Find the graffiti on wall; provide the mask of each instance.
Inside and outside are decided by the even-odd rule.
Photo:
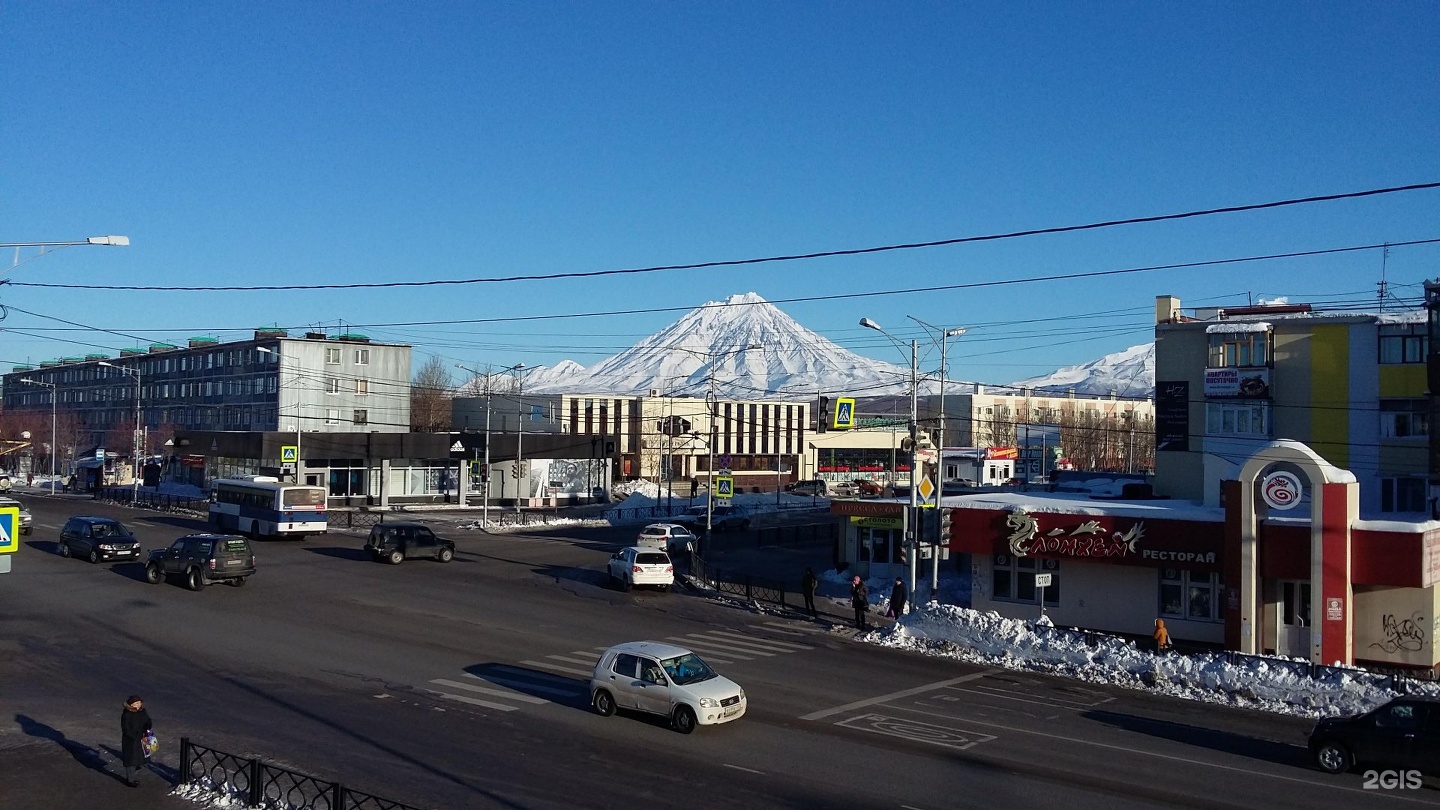
[[[1395,614],[1388,613],[1382,614],[1382,641],[1373,643],[1369,646],[1394,654],[1402,651],[1415,652],[1422,650],[1424,644],[1423,617],[1421,613],[1415,611],[1410,618],[1401,618]]]

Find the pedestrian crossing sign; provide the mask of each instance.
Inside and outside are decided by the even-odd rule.
[[[13,553],[18,551],[20,528],[20,510],[18,506],[0,507],[0,553]]]
[[[286,445],[281,447],[281,457],[280,459],[282,464],[294,464],[298,462],[298,446],[292,445]]]
[[[734,489],[733,480],[733,476],[718,476],[716,480],[716,497],[722,499],[728,499],[732,497]]]
[[[837,430],[845,430],[852,429],[855,424],[855,398],[837,398],[832,427]]]

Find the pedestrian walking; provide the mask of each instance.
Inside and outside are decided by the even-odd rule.
[[[1171,643],[1168,631],[1166,627],[1163,619],[1157,618],[1155,621],[1155,628],[1153,634],[1157,652],[1163,652],[1171,649]]]
[[[697,496],[699,484],[698,478],[692,476],[690,479],[690,498],[692,499]]]
[[[856,575],[852,579],[851,594],[852,606],[855,612],[856,629],[863,631],[869,629],[867,613],[868,613],[868,589],[860,576]]]
[[[812,618],[818,618],[818,614],[815,606],[815,597],[818,586],[818,580],[812,569],[808,566],[802,579],[802,593],[804,600],[806,609]]]
[[[904,614],[907,599],[905,587],[901,578],[897,577],[893,586],[890,600],[889,615],[897,619]]]
[[[152,730],[152,723],[140,696],[132,695],[126,700],[121,719],[121,757],[124,768],[126,784],[132,787],[138,786],[135,777],[144,766],[148,755],[144,747],[143,741],[146,734]]]

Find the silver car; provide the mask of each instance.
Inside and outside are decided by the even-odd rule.
[[[20,527],[20,533],[23,535],[31,535],[33,518],[30,512],[22,503],[12,498],[0,498],[0,507],[13,507],[19,509]]]

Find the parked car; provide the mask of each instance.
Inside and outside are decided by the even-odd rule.
[[[69,519],[61,528],[58,552],[61,557],[78,557],[86,559],[93,564],[103,561],[127,559],[139,560],[142,552],[141,544],[123,524],[111,518],[88,516],[77,516]]]
[[[433,558],[445,564],[454,558],[455,546],[453,541],[436,536],[429,527],[419,523],[406,522],[402,523],[384,523],[373,527],[364,548],[376,562],[385,561],[396,566],[408,558],[424,557]]]
[[[672,554],[692,551],[695,536],[691,531],[682,525],[670,523],[657,523],[645,526],[637,536],[636,546],[661,549]]]
[[[607,564],[607,571],[610,582],[628,591],[637,586],[652,586],[668,592],[674,583],[674,566],[665,551],[637,546],[624,548],[614,554]]]
[[[247,539],[242,536],[204,533],[185,536],[176,540],[167,549],[151,550],[146,567],[146,580],[154,585],[171,576],[181,576],[190,590],[199,591],[211,583],[224,582],[233,586],[242,586],[256,571],[255,557]]]
[[[716,531],[748,530],[751,522],[748,511],[742,507],[732,505],[726,506],[716,505],[709,517],[711,527]],[[706,506],[699,506],[687,510],[685,514],[675,519],[675,522],[685,527],[695,534],[702,533],[706,527],[707,519]]]
[[[823,496],[827,495],[827,482],[821,479],[812,479],[799,481],[785,486],[786,491],[798,495]]]
[[[854,479],[854,483],[858,491],[859,497],[881,497],[886,496],[887,490],[886,485],[872,479],[863,479]]]
[[[827,483],[827,491],[830,497],[835,498],[850,498],[857,497],[860,493],[859,486],[852,481],[834,481]]]
[[[1395,699],[1369,712],[1357,716],[1329,718],[1318,721],[1309,738],[1309,749],[1321,769],[1332,774],[1344,773],[1357,765],[1399,769],[1416,769],[1433,775],[1440,771],[1440,698],[1415,696],[1407,696]]]
[[[603,652],[593,670],[590,687],[592,705],[601,716],[611,716],[620,708],[668,717],[674,729],[683,734],[691,733],[697,725],[715,725],[739,719],[747,710],[747,697],[739,685],[718,674],[693,651],[671,644],[646,641],[619,644]]]
[[[25,505],[18,501],[12,498],[0,498],[0,507],[13,507],[19,509],[20,534],[25,535],[31,534],[33,527],[33,516]]]
[[[0,492],[4,492],[7,493],[11,491],[12,487],[12,482],[10,476],[4,473],[0,473]]]

